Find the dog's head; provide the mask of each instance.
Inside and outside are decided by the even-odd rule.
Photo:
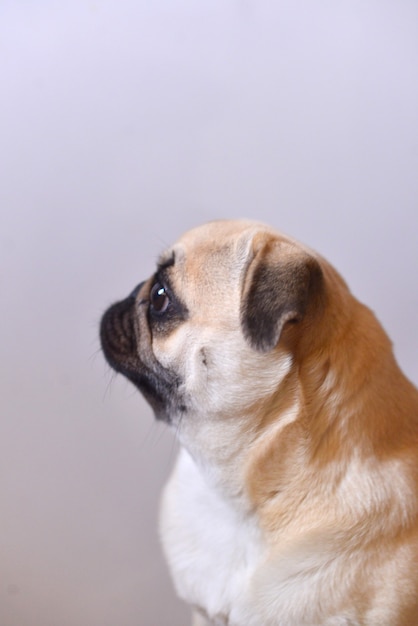
[[[106,359],[115,370],[123,374],[138,387],[153,408],[157,418],[174,423],[187,416],[201,414],[216,419],[244,412],[256,403],[271,395],[288,372],[301,338],[308,333],[314,335],[313,322],[324,298],[323,275],[320,263],[314,254],[295,242],[258,223],[238,221],[220,221],[207,224],[188,232],[171,248],[161,256],[155,274],[136,288],[126,299],[111,306],[104,314],[101,324],[101,342]]]

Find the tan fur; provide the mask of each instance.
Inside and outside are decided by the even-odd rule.
[[[181,376],[178,390],[188,407],[185,415],[169,415],[184,450],[165,491],[162,509],[162,540],[179,595],[200,610],[195,623],[248,626],[418,626],[418,392],[397,367],[389,339],[372,312],[353,297],[343,279],[322,257],[299,243],[255,222],[218,221],[187,232],[160,260],[176,257],[169,271],[171,286],[189,312],[183,321],[166,332],[148,329],[145,314],[140,311],[136,326],[139,363],[152,359]],[[136,297],[145,306],[154,279],[149,279]]]
[[[300,404],[299,418],[263,447],[255,449],[247,465],[248,489],[260,515],[260,523],[272,537],[311,535],[313,541],[324,542],[336,554],[344,554],[347,560],[341,564],[340,576],[343,580],[349,573],[349,560],[354,554],[361,563],[340,608],[352,605],[364,607],[364,613],[373,612],[373,603],[383,603],[381,622],[406,626],[418,623],[418,480],[418,393],[400,371],[393,356],[390,342],[373,314],[349,294],[345,286],[328,266],[322,262],[327,278],[327,306],[309,334],[303,338],[303,347],[295,350],[297,377],[294,385]],[[356,492],[357,485],[343,485],[353,457],[358,466],[359,482],[365,486]],[[392,609],[394,614],[386,621]]]
[[[326,549],[344,555],[339,574],[342,582],[349,574],[349,557],[354,554],[361,563],[337,609],[363,606],[365,613],[372,611],[373,603],[393,604],[394,608],[391,624],[410,626],[418,623],[418,481],[418,393],[399,370],[393,356],[390,342],[372,312],[352,297],[343,281],[325,261],[320,260],[326,279],[325,303],[319,314],[308,320],[304,329],[292,329],[284,341],[292,346],[295,362],[285,390],[281,387],[276,397],[269,398],[269,406],[261,401],[259,420],[260,440],[263,432],[285,410],[286,404],[297,399],[300,405],[297,419],[252,449],[246,460],[246,485],[250,499],[258,512],[259,522],[269,540],[273,552],[286,536],[288,541],[306,537],[316,543],[323,541]],[[349,485],[344,485],[344,477],[354,456],[365,485],[363,492],[352,493]],[[206,263],[212,244],[211,237],[207,253],[200,249],[198,257]],[[392,606],[383,609],[382,620],[390,613]],[[219,236],[226,235],[222,227]]]

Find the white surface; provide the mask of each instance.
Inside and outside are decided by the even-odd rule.
[[[340,269],[356,294],[376,311],[394,341],[397,357],[411,380],[418,381],[417,287],[418,109],[418,4],[412,0],[313,2],[159,0],[91,1],[4,0],[0,7],[0,348],[0,503],[0,625],[11,626],[185,626],[189,612],[175,599],[159,549],[156,528],[158,496],[175,454],[172,436],[154,423],[149,409],[126,381],[112,377],[100,354],[96,328],[102,311],[151,272],[158,253],[188,227],[215,217],[253,217],[268,222],[319,250]]]

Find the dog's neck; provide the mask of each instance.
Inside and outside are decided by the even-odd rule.
[[[251,507],[245,488],[245,480],[244,469],[246,465],[246,458],[255,438],[255,434],[248,420],[243,419],[242,416],[236,416],[236,420],[230,417],[227,421],[220,421],[202,420],[198,428],[194,429],[193,436],[190,435],[190,428],[179,431],[180,442],[190,455],[202,476],[209,486],[214,489],[222,496],[232,501],[237,507],[247,509]]]

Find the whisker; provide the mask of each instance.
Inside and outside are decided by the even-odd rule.
[[[110,392],[111,386],[116,377],[116,372],[115,372],[109,367],[107,373],[106,371],[106,375],[110,377],[109,378],[105,388],[105,390],[103,394],[102,401],[104,403],[108,395],[108,393],[110,397]]]

